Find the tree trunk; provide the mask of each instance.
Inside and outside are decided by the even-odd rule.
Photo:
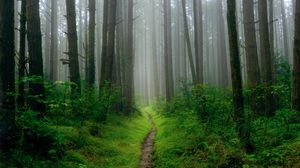
[[[102,45],[101,62],[100,85],[99,84],[100,92],[105,85],[105,81],[103,79],[104,67],[106,63],[107,53],[107,48],[108,28],[108,24],[109,4],[111,2],[107,1],[104,1],[103,15],[103,19],[102,36]]]
[[[190,63],[191,72],[194,85],[195,84],[200,83],[200,77],[199,79],[196,75],[195,66],[193,59],[191,43],[189,33],[188,23],[187,19],[186,4],[186,0],[182,0],[183,17],[184,19],[184,27],[185,37],[188,49],[188,55]],[[195,59],[199,62],[200,59],[199,58]],[[194,48],[197,48],[197,51],[199,51],[198,45],[197,47]],[[200,65],[198,68],[199,72],[200,70]],[[198,35],[199,35],[199,33],[195,33]],[[198,31],[197,29],[196,31]]]
[[[260,71],[259,69],[257,48],[256,39],[256,34],[254,16],[254,4],[253,0],[243,0],[243,13],[245,37],[245,48],[246,56],[247,68],[248,86],[250,90],[250,109],[257,115],[262,107],[259,102],[258,97],[259,96],[256,89],[260,84]]]
[[[39,0],[27,0],[26,8],[27,10],[27,35],[28,43],[29,65],[29,75],[33,77],[40,77],[39,81],[31,81],[29,85],[30,89],[30,94],[33,98],[30,102],[31,109],[39,112],[43,115],[46,111],[46,107],[43,101],[45,100],[43,78],[43,68],[42,45],[42,38],[40,25]]]
[[[19,57],[19,66],[18,64],[19,70],[19,87],[18,104],[19,108],[20,108],[24,107],[25,99],[25,83],[22,81],[25,76],[26,64],[26,21],[26,0],[22,0],[21,9],[21,13],[20,18],[21,16],[20,23],[20,38]]]
[[[260,49],[261,53],[262,71],[262,77],[265,91],[264,96],[265,109],[265,113],[268,117],[274,114],[273,100],[271,91],[272,81],[272,63],[270,45],[269,33],[268,14],[267,0],[260,0],[261,1],[258,1],[259,12],[258,10],[259,16],[259,20],[260,20],[259,24],[260,36],[260,45],[261,45]]]
[[[134,83],[133,79],[134,71],[134,61],[133,34],[133,10],[133,0],[128,0],[128,34],[127,32],[128,37],[128,41],[127,52],[126,57],[127,55],[126,62],[126,80],[125,99],[125,113],[128,114],[131,112],[132,112],[133,102],[133,87]]]
[[[69,52],[68,50],[69,62],[69,67],[70,77],[70,81],[76,85],[72,85],[72,93],[77,94],[75,93],[79,93],[80,95],[81,88],[79,68],[78,53],[77,35],[76,24],[76,19],[75,4],[75,0],[66,0],[67,20],[68,36]]]
[[[244,102],[243,95],[242,80],[241,71],[240,58],[239,51],[238,36],[236,18],[236,5],[235,0],[227,0],[227,5],[228,11],[227,15],[228,25],[229,40],[230,52],[231,74],[232,78],[233,100],[234,119],[237,123],[237,128],[239,136],[240,137],[246,151],[248,151],[252,150],[252,148],[250,144],[250,135],[249,131],[246,126],[244,111]]]
[[[286,19],[285,7],[284,0],[281,0],[281,8],[282,24],[283,36],[284,44],[283,42],[284,46],[284,57],[290,62],[289,52],[288,37],[287,20],[286,22],[287,17]]]
[[[195,53],[196,71],[197,83],[199,84],[203,84],[203,31],[202,12],[202,0],[193,0],[194,19],[195,43]],[[187,15],[183,16],[186,17],[186,16]]]
[[[107,82],[110,88],[113,78],[113,62],[114,58],[115,40],[115,35],[116,19],[116,15],[117,1],[115,0],[110,0],[108,6],[109,12],[108,10],[107,27],[107,34],[104,35],[105,36],[107,35],[107,44],[103,43],[103,45],[106,45],[104,50],[102,54],[101,76],[100,88],[100,91]]]
[[[157,32],[156,23],[156,17],[155,4],[152,4],[152,43],[153,61],[153,67],[154,85],[155,97],[158,98],[160,93],[159,77],[158,68],[158,60],[157,43],[157,35],[156,30]]]
[[[51,81],[55,81],[58,80],[58,42],[58,17],[57,19],[58,8],[57,1],[53,0],[51,2],[51,42],[50,61],[50,79]]]
[[[44,11],[43,10],[45,16],[44,18],[45,24],[44,22],[43,39],[44,45],[42,46],[44,51],[43,50],[44,66],[44,76],[48,79],[50,79],[50,72],[51,60],[50,56],[51,48],[51,33],[50,35],[51,29],[51,18],[47,17],[49,16],[51,12],[50,8],[51,4],[51,0],[46,0],[45,4]]]
[[[218,1],[217,0],[218,19],[217,21],[219,25],[218,26],[218,35],[219,39],[218,41],[218,45],[220,48],[220,55],[219,59],[220,59],[219,63],[220,67],[219,69],[219,73],[222,79],[221,80],[221,86],[224,88],[228,87],[229,83],[229,77],[228,66],[227,57],[228,59],[227,49],[226,42],[227,44],[226,38],[224,17],[223,16],[223,7],[222,0]]]
[[[295,5],[295,28],[294,47],[294,64],[293,69],[292,88],[292,108],[295,110],[300,111],[300,2],[296,0]]]
[[[166,89],[166,99],[168,103],[171,99],[172,99],[174,90],[173,73],[172,53],[172,35],[171,28],[171,4],[170,0],[164,0],[164,41],[164,45],[165,49],[164,49],[165,69]]]
[[[4,1],[3,3],[2,20],[2,37],[1,44],[2,48],[1,68],[0,72],[2,77],[3,101],[2,108],[7,110],[9,111],[8,116],[9,121],[13,122],[15,114],[14,113],[15,107],[15,103],[13,94],[9,94],[15,92],[15,44],[14,37],[15,39],[14,32],[14,1],[12,0],[10,1]]]
[[[2,35],[3,35],[2,31],[3,27],[2,28],[3,24],[3,18],[4,12],[3,14],[4,1],[0,1],[0,63],[1,67],[0,68],[2,67],[2,63],[3,59],[2,60],[3,55],[3,51],[2,47],[3,43]],[[3,100],[4,98],[3,87],[2,74],[0,70],[0,112],[2,112],[2,108],[4,100]]]
[[[95,7],[96,5],[95,0],[89,0],[89,10],[90,14],[89,31],[89,43],[88,48],[89,46],[88,59],[88,65],[87,69],[88,73],[87,80],[89,87],[92,87],[95,83],[95,25],[96,27],[95,18],[95,11],[96,11]]]

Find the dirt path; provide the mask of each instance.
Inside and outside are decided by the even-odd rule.
[[[154,141],[156,134],[156,128],[154,123],[153,122],[151,115],[149,115],[149,121],[152,125],[152,129],[151,130],[145,139],[144,144],[143,142],[142,154],[139,168],[152,168],[153,166],[152,156],[154,147]]]

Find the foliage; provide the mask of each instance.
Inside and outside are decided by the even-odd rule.
[[[3,160],[12,166],[25,167],[63,167],[61,161],[69,153],[70,149],[80,149],[84,148],[90,144],[90,137],[100,137],[101,131],[100,124],[107,120],[107,114],[113,112],[113,106],[120,101],[120,93],[117,88],[114,92],[110,89],[103,89],[100,97],[96,88],[83,90],[82,94],[75,95],[71,93],[71,88],[75,84],[68,82],[64,82],[58,81],[54,83],[50,82],[44,83],[47,100],[40,99],[39,95],[33,97],[28,94],[30,90],[25,90],[25,102],[24,106],[17,108],[14,123],[8,123],[14,126],[9,128],[13,130],[10,142],[12,145],[6,153],[0,153],[3,154]],[[45,102],[47,109],[47,113],[42,116],[37,112],[31,110],[29,104],[32,99]],[[34,83],[44,81],[39,77],[26,77],[19,81],[26,85],[30,83]],[[67,133],[58,128],[69,128]],[[9,120],[5,120],[4,123],[12,122]],[[70,134],[74,129],[75,133]],[[18,96],[16,93],[11,94]]]
[[[262,116],[252,117],[252,113],[247,107],[245,110],[248,122],[248,126],[251,132],[250,139],[255,148],[254,154],[246,154],[241,148],[241,144],[236,132],[236,124],[232,119],[232,103],[230,90],[223,90],[203,85],[199,85],[190,90],[184,90],[188,93],[180,93],[170,102],[166,104],[159,102],[152,107],[159,112],[154,119],[159,130],[156,142],[155,161],[156,167],[247,167],[260,166],[267,167],[272,166],[279,167],[287,165],[291,167],[299,165],[299,143],[300,129],[299,114],[288,108],[279,108],[274,117],[266,117]],[[273,89],[275,93],[281,91],[282,93],[278,95],[279,101],[288,95],[288,90],[284,90],[277,88],[278,90]],[[169,106],[172,112],[164,113],[161,106]],[[279,106],[286,107],[289,103],[289,98]],[[275,88],[283,83],[278,82]],[[244,90],[246,96],[247,94],[248,90]],[[259,93],[261,89],[257,88]]]

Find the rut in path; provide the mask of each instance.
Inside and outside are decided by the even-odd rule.
[[[152,125],[152,129],[151,130],[147,136],[143,144],[142,153],[140,164],[139,168],[151,168],[155,165],[153,165],[152,157],[154,146],[154,141],[156,134],[156,129],[155,124],[154,124],[151,116],[149,114],[149,121]]]

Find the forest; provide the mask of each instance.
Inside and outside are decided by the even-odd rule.
[[[7,168],[254,168],[300,168],[300,1],[296,0],[0,0],[0,167]]]

